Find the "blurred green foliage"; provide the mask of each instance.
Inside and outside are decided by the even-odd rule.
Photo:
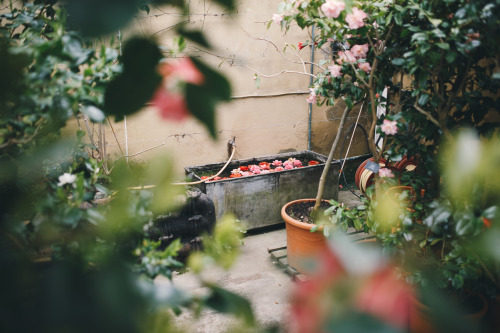
[[[159,82],[156,67],[163,55],[154,41],[138,38],[126,42],[122,55],[114,37],[110,38],[110,47],[102,40],[96,37],[114,33],[130,21],[139,10],[148,10],[149,1],[35,1],[19,3],[8,2],[0,15],[0,265],[2,269],[0,280],[0,332],[177,332],[172,315],[184,308],[201,309],[208,306],[224,312],[243,316],[248,324],[255,324],[249,302],[215,285],[206,286],[212,291],[208,298],[196,298],[170,284],[154,284],[152,279],[159,275],[170,277],[173,270],[182,265],[175,258],[181,245],[178,240],[162,251],[157,251],[159,244],[145,238],[145,227],[153,222],[155,216],[179,209],[179,195],[184,194],[184,187],[173,186],[171,159],[162,159],[150,164],[146,172],[136,176],[123,161],[115,164],[112,175],[104,175],[102,163],[88,155],[95,147],[83,143],[84,131],[79,131],[75,139],[61,139],[60,132],[70,118],[84,113],[92,122],[103,122],[110,113],[118,118],[138,111],[149,99]],[[225,78],[201,63],[196,63],[207,77],[220,85],[220,91],[212,86],[198,91],[210,100],[205,108],[197,107],[195,114],[206,124],[214,136],[214,103],[229,96],[229,85]],[[234,261],[237,242],[232,242],[230,221],[225,221],[221,232],[217,232],[212,243],[207,236],[204,241],[215,261],[227,267]],[[184,27],[186,38],[203,41],[203,34]],[[128,190],[144,181],[158,186],[151,190]],[[159,1],[154,4],[170,4],[186,9],[184,1]],[[229,10],[234,8],[234,1],[214,1]],[[121,108],[122,97],[127,97],[127,108]],[[112,184],[112,191],[102,184]],[[96,193],[105,198],[98,200]]]

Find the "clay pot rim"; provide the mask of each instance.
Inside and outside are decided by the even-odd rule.
[[[316,201],[316,199],[315,199],[309,198],[311,199],[299,199],[291,201],[287,203],[282,207],[281,211],[281,215],[285,222],[302,229],[306,229],[309,230],[317,224],[311,224],[302,222],[295,219],[290,216],[286,213],[286,209],[290,206],[296,203],[303,202],[307,202]],[[323,230],[323,226],[319,226],[318,231],[322,232]],[[323,199],[321,200],[324,202],[329,202],[329,200]]]

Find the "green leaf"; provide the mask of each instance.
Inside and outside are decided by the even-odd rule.
[[[105,119],[105,115],[103,111],[96,107],[92,105],[87,105],[89,106],[83,106],[81,112],[87,116],[94,122],[101,122]]]
[[[424,93],[423,93],[419,96],[418,100],[418,104],[421,106],[424,106],[428,101],[430,96],[428,94]]]
[[[77,30],[87,36],[98,36],[114,32],[131,20],[136,15],[138,8],[136,0],[109,1],[93,0],[74,0],[62,2],[68,13],[68,24],[72,30]]]
[[[453,287],[458,289],[462,288],[464,284],[464,280],[462,276],[459,274],[455,274],[455,275],[452,280],[452,283]]]
[[[401,58],[396,58],[391,61],[393,65],[398,66],[400,66],[404,64],[405,63],[405,59]]]
[[[451,52],[447,52],[445,58],[447,62],[451,64],[452,63],[454,62],[457,57],[457,53],[453,51],[449,51]]]
[[[178,30],[179,34],[202,46],[207,48],[211,48],[211,47],[205,36],[201,30],[187,30],[183,27]]]
[[[450,48],[449,44],[447,43],[436,43],[437,46],[444,50],[449,50]]]
[[[247,299],[229,291],[214,285],[206,285],[211,289],[211,293],[208,297],[204,302],[207,306],[217,311],[222,313],[233,314],[239,317],[242,317],[246,323],[250,325],[254,325],[255,321],[253,313],[250,302]]]

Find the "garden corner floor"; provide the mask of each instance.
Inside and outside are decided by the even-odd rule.
[[[208,269],[203,272],[203,277],[208,280],[216,282],[221,286],[250,300],[255,315],[258,322],[265,327],[276,326],[285,327],[288,311],[288,298],[294,284],[293,278],[277,265],[272,259],[268,250],[286,246],[286,232],[284,228],[246,237],[238,260],[229,271],[223,271],[219,269]],[[239,322],[233,317],[205,309],[198,320],[193,320],[194,314],[189,311],[184,311],[176,320],[176,324],[188,332],[223,332],[231,330],[232,326]],[[206,291],[200,285],[196,277],[192,273],[188,272],[183,274],[174,275],[173,282],[178,288],[200,295]],[[348,191],[340,191],[339,196],[339,201],[351,205],[358,204],[358,199]],[[154,281],[159,284],[171,282],[165,278],[158,278]]]

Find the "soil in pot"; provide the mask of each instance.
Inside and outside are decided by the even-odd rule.
[[[291,205],[287,207],[286,212],[292,218],[304,223],[313,224],[315,223],[315,218],[323,216],[323,212],[331,206],[328,202],[322,201],[320,205],[319,211],[313,216],[311,216],[315,203],[315,201],[301,201],[303,202],[298,202]]]

